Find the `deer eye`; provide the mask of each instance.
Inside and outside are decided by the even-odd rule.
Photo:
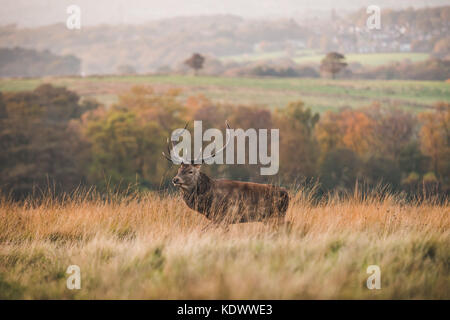
[[[187,173],[189,174],[193,174],[193,171],[192,170]]]

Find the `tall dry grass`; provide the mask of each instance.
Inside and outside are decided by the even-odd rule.
[[[39,299],[126,299],[130,298],[145,299],[274,299],[383,298],[394,299],[427,298],[450,299],[450,213],[448,201],[440,204],[430,201],[410,203],[397,196],[378,193],[365,197],[358,195],[343,198],[331,197],[317,204],[306,191],[293,192],[287,218],[292,222],[291,230],[258,223],[234,225],[230,229],[215,228],[202,231],[207,222],[205,218],[187,208],[180,197],[152,193],[123,197],[116,195],[105,197],[92,192],[80,192],[62,199],[47,196],[39,201],[27,200],[21,203],[13,202],[4,198],[0,200],[0,298]],[[66,289],[67,267],[74,264],[81,267],[81,290]],[[381,290],[370,290],[365,286],[368,275],[366,271],[368,265],[378,265],[381,269]]]

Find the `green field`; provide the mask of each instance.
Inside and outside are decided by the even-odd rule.
[[[43,83],[51,83],[57,86],[64,86],[79,93],[83,97],[94,98],[108,105],[117,101],[117,95],[128,90],[135,85],[153,86],[157,91],[175,87],[182,89],[182,98],[194,95],[202,94],[216,102],[225,102],[243,104],[255,104],[271,108],[282,107],[292,101],[301,100],[315,111],[331,110],[348,106],[354,108],[366,106],[375,101],[387,106],[406,108],[414,112],[418,112],[428,108],[438,101],[450,101],[450,83],[434,81],[366,80],[343,80],[296,78],[246,78],[191,76],[174,75],[166,76],[150,75],[152,76],[120,76],[51,78],[33,79],[0,79],[0,91],[13,91],[30,90]]]
[[[400,62],[405,60],[409,60],[412,62],[418,62],[426,60],[429,58],[429,54],[423,53],[394,53],[380,53],[358,54],[345,54],[347,63],[352,63],[356,62],[368,66],[376,66],[388,64],[392,62]],[[285,51],[273,51],[275,52],[257,53],[246,54],[224,57],[220,59],[225,62],[230,61],[243,62],[247,61],[251,62],[268,60],[273,59],[286,58],[287,56]],[[310,50],[304,50],[306,51],[301,51],[290,58],[298,64],[312,64],[310,63],[319,64],[325,55],[323,54],[318,54]]]

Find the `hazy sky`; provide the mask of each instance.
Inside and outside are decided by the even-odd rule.
[[[249,18],[270,17],[294,17],[306,11],[339,9],[352,10],[374,4],[384,7],[406,7],[414,5],[415,7],[445,5],[450,5],[450,0],[313,0],[0,0],[1,7],[0,14],[0,24],[4,25],[14,23],[20,26],[34,26],[45,25],[65,21],[67,17],[66,9],[68,5],[74,4],[79,5],[82,11],[82,25],[92,25],[105,23],[112,24],[122,23],[129,24],[137,24],[156,19],[178,16],[212,14],[234,14]]]

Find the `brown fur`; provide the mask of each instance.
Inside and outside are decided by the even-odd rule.
[[[285,189],[271,185],[227,180],[220,180],[212,179],[200,171],[200,165],[182,164],[173,180],[174,184],[182,189],[183,194],[183,198],[188,207],[204,215],[213,222],[223,222],[227,224],[248,222],[265,221],[271,218],[284,218],[289,204],[289,196]]]

